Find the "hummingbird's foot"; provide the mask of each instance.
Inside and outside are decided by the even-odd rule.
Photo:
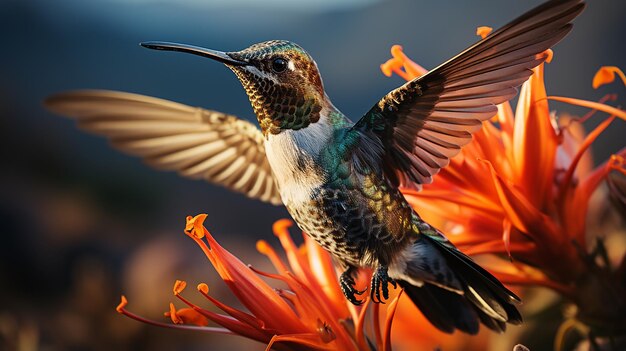
[[[340,286],[342,291],[345,296],[352,304],[356,305],[360,305],[365,301],[357,299],[355,295],[361,295],[367,290],[357,290],[355,287],[356,284],[353,276],[355,272],[355,267],[350,267],[340,275]]]
[[[383,265],[379,265],[374,273],[373,272],[371,283],[370,293],[372,301],[376,303],[382,303],[389,298],[388,284],[391,284],[395,289],[397,286],[396,282],[388,276],[388,267]],[[381,291],[383,299],[381,301]]]

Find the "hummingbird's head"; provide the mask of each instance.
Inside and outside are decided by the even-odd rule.
[[[222,52],[181,44],[157,42],[149,42],[140,44],[149,48],[163,50],[182,51],[208,57],[223,63],[235,73],[245,89],[263,132],[277,134],[284,130],[291,129],[295,130],[303,128],[319,120],[321,111],[327,102],[321,78],[316,63],[308,53],[297,44],[283,40],[274,40],[255,44],[243,50],[235,52]]]

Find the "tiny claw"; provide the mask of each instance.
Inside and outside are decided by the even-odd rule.
[[[372,301],[376,303],[380,303],[385,304],[384,300],[387,300],[389,297],[389,291],[388,284],[390,284],[395,288],[397,288],[397,283],[393,279],[389,278],[387,271],[387,267],[380,265],[376,270],[372,276],[371,287],[371,297]],[[381,299],[381,290],[382,294],[383,299]]]
[[[361,295],[368,289],[362,290],[357,290],[355,287],[355,282],[352,276],[354,268],[349,268],[345,272],[341,274],[340,279],[340,287],[344,295],[347,299],[349,301],[353,304],[359,306],[365,302],[356,298],[355,295]]]
[[[358,306],[362,305],[364,302],[364,300],[354,298],[349,300],[353,305]]]

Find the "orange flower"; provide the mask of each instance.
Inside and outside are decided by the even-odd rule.
[[[374,308],[372,313],[366,314],[368,302],[361,307],[352,306],[345,298],[338,284],[337,275],[329,254],[306,236],[303,246],[297,248],[287,230],[293,224],[288,220],[276,221],[273,229],[280,241],[287,257],[287,262],[283,261],[268,243],[259,240],[256,249],[269,258],[278,273],[265,273],[246,265],[219,244],[203,225],[206,215],[202,214],[195,217],[188,217],[185,233],[198,244],[222,279],[248,311],[239,310],[229,306],[210,296],[208,286],[202,282],[196,289],[211,303],[222,310],[225,314],[210,311],[191,302],[181,295],[187,286],[185,281],[175,281],[173,294],[188,307],[177,310],[173,303],[164,315],[170,318],[173,324],[150,320],[137,315],[126,309],[127,301],[124,295],[117,311],[131,318],[157,326],[240,335],[267,344],[267,348],[287,349],[336,350],[368,350],[371,342],[381,350],[389,350],[391,346],[390,336],[393,318],[401,291],[384,309]],[[260,277],[268,277],[286,285],[287,289],[279,289],[271,286]],[[221,327],[208,327],[209,320]],[[368,335],[365,331],[373,329],[375,335]]]
[[[470,143],[420,192],[408,189],[403,191],[407,199],[427,221],[439,224],[459,248],[469,254],[496,254],[500,257],[509,257],[511,261],[493,258],[483,263],[503,282],[511,284],[542,285],[556,290],[577,302],[584,300],[578,283],[589,278],[597,268],[587,254],[587,249],[592,243],[585,228],[590,196],[612,170],[626,174],[625,164],[626,148],[619,151],[593,170],[589,147],[617,117],[626,120],[626,111],[603,103],[615,97],[609,95],[597,102],[568,98],[547,96],[544,84],[544,64],[534,68],[534,74],[522,87],[515,114],[509,103],[499,104],[497,115],[490,121],[486,122]],[[413,79],[426,72],[403,54],[399,45],[392,48],[393,58],[381,66],[383,73],[389,75],[393,72],[406,79]],[[594,109],[587,116],[577,119],[551,113],[548,104],[549,100],[559,101]],[[586,136],[580,123],[592,116],[598,110],[611,115]],[[609,78],[594,78],[594,85],[606,82]],[[476,34],[483,35],[489,30],[479,28]],[[616,68],[610,68],[609,72],[622,73]]]

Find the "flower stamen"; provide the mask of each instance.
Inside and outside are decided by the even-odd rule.
[[[618,67],[614,66],[602,66],[596,73],[593,78],[592,85],[593,89],[598,89],[600,86],[611,83],[615,80],[615,75],[618,75],[621,79],[624,85],[626,85],[626,77],[622,71]]]
[[[143,317],[139,315],[133,313],[127,310],[126,306],[128,303],[124,295],[122,295],[120,304],[116,308],[117,312],[127,317],[138,321],[147,324],[159,327],[175,329],[188,330],[200,331],[205,332],[225,334],[233,334],[233,332],[225,328],[203,326],[174,324],[159,322],[149,319]]]
[[[481,37],[483,39],[492,32],[493,28],[492,27],[484,26],[479,26],[481,27],[477,27],[476,34],[477,35]]]

